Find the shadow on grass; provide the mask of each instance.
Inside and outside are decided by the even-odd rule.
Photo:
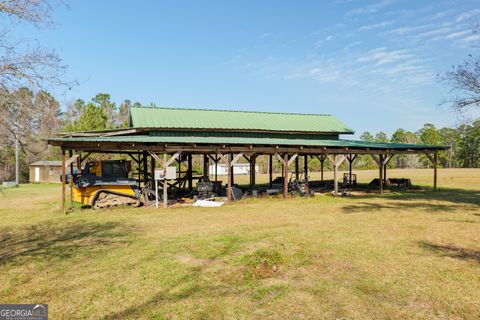
[[[480,250],[476,250],[472,249],[458,247],[453,245],[442,245],[431,243],[432,242],[420,241],[419,246],[427,250],[441,255],[458,259],[462,260],[471,261],[478,263],[480,263]]]
[[[87,254],[105,250],[118,245],[127,243],[125,226],[115,222],[101,223],[79,222],[65,226],[39,225],[29,226],[28,228],[12,230],[8,229],[0,230],[0,265],[13,261],[19,258],[28,258],[38,261],[42,260],[48,262],[61,259],[69,258],[76,254]]]
[[[207,266],[199,266],[187,269],[188,273],[175,281],[175,285],[170,286],[168,289],[161,291],[155,294],[145,302],[127,307],[124,309],[107,315],[101,318],[105,320],[124,319],[133,319],[146,317],[155,318],[159,316],[159,312],[163,312],[161,319],[173,317],[168,310],[162,310],[162,307],[179,302],[183,301],[193,296],[213,297],[218,296],[233,296],[238,294],[234,289],[221,285],[216,285],[202,280],[202,276]],[[201,309],[197,311],[201,314]],[[200,318],[209,318],[208,316]]]
[[[453,211],[461,208],[477,212],[480,208],[480,190],[455,189],[451,188],[444,188],[436,192],[429,190],[410,190],[396,191],[391,193],[387,193],[383,195],[372,193],[354,197],[355,200],[368,200],[379,199],[388,200],[381,203],[373,203],[365,201],[345,206],[343,208],[346,213],[363,212],[368,211],[373,212],[384,209],[402,210],[405,209],[423,209],[427,210],[431,213],[435,213],[449,211]],[[441,201],[445,203],[433,203],[433,201]],[[478,213],[473,214],[478,216]]]
[[[207,268],[226,257],[231,255],[238,250],[238,245],[243,242],[242,238],[236,236],[224,235],[210,240],[214,252],[203,264],[192,266],[184,265],[186,274],[175,280],[175,284],[155,294],[145,302],[127,307],[124,309],[105,316],[101,319],[109,320],[118,319],[132,319],[144,317],[152,318],[159,317],[158,312],[163,311],[162,318],[177,318],[167,310],[162,310],[162,307],[179,302],[183,301],[194,296],[204,297],[229,296],[238,296],[238,290],[227,284],[216,284],[209,281],[205,280],[204,276]],[[211,314],[202,315],[203,310],[197,310],[198,318],[211,318]],[[210,310],[212,313],[216,314],[221,318],[225,317],[217,314],[222,310]],[[189,249],[179,247],[174,250],[181,252]],[[180,238],[174,241],[182,241]]]

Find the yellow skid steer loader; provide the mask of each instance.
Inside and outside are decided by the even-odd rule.
[[[89,205],[93,208],[102,208],[126,205],[136,207],[141,206],[141,192],[137,180],[128,177],[128,174],[131,169],[131,165],[129,161],[121,160],[104,160],[96,162],[92,161],[86,163],[84,168],[81,172],[81,174],[74,177],[73,200],[84,205]]]

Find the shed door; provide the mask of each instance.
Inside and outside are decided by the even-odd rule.
[[[35,182],[40,182],[40,167],[35,167]]]

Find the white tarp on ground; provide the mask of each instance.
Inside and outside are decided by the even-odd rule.
[[[202,200],[198,200],[192,204],[194,205],[192,206],[201,207],[219,207],[223,205],[224,203],[225,202],[216,201]]]

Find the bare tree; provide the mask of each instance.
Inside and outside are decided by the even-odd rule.
[[[52,24],[52,19],[50,14],[53,7],[49,2],[44,0],[0,0],[0,15],[9,18],[10,24],[4,25],[0,32],[0,85],[7,91],[23,86],[29,87],[34,90],[44,89],[48,85],[53,85],[70,86],[74,84],[65,82],[61,78],[64,74],[66,66],[62,65],[60,57],[52,50],[47,50],[35,42],[31,42],[19,41],[11,37],[11,31],[18,22],[24,22],[32,24],[37,27]]]
[[[452,97],[443,102],[451,105],[453,109],[459,112],[463,112],[473,107],[480,107],[480,56],[470,54],[462,64],[455,66],[442,77],[441,80],[448,82],[452,87],[451,91]],[[479,34],[479,26],[478,25],[472,30],[473,34]],[[473,46],[474,49],[478,49],[480,43],[475,43]]]
[[[15,146],[16,178],[17,184],[19,180],[19,157],[20,149],[28,150],[28,139],[33,131],[32,124],[36,122],[36,112],[43,112],[39,106],[43,103],[37,103],[37,107],[32,107],[32,103],[35,92],[41,92],[49,86],[64,86],[69,87],[75,83],[66,83],[62,78],[66,67],[61,64],[61,59],[54,51],[45,49],[35,42],[17,41],[10,33],[18,23],[29,23],[37,27],[48,25],[52,23],[51,13],[53,8],[51,2],[44,0],[0,0],[0,18],[3,18],[4,25],[0,28],[0,127],[11,135]],[[2,141],[3,146],[9,141]]]

